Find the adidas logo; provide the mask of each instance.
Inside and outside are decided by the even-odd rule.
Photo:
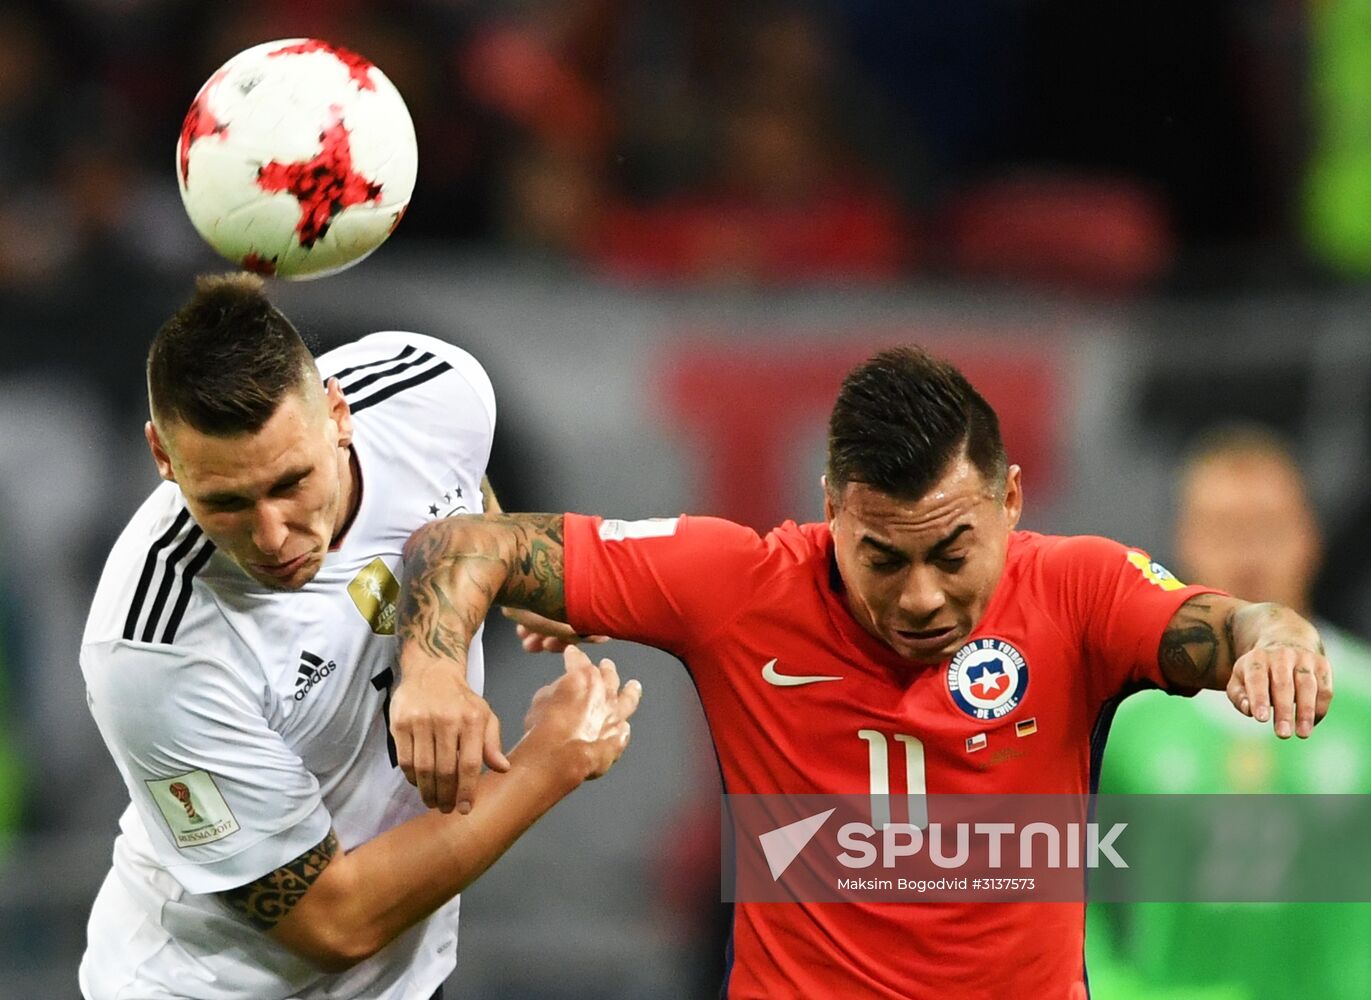
[[[302,701],[312,688],[337,669],[336,663],[331,660],[326,662],[320,657],[306,650],[302,650],[295,685],[294,700]]]

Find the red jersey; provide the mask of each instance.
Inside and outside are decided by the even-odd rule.
[[[983,618],[956,656],[938,667],[914,665],[865,631],[850,614],[836,572],[827,525],[786,523],[764,537],[729,521],[695,517],[629,523],[568,514],[564,522],[568,621],[581,634],[606,634],[663,648],[685,662],[699,691],[728,794],[907,794],[1028,793],[1091,793],[1105,733],[1117,697],[1139,687],[1166,686],[1157,661],[1162,632],[1181,603],[1205,589],[1185,587],[1144,554],[1103,538],[1013,533],[1004,571]],[[1084,977],[1084,905],[1079,903],[790,903],[737,903],[725,995],[732,1000],[833,997],[1066,1000]]]

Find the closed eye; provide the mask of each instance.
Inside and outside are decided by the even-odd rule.
[[[905,561],[896,559],[884,559],[879,558],[867,560],[867,566],[877,572],[884,573],[894,572],[896,570],[905,565]]]
[[[274,485],[271,491],[271,496],[287,496],[294,492],[303,484],[304,480],[308,477],[308,472],[291,478]]]

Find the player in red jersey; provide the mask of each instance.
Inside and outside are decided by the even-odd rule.
[[[955,368],[908,347],[879,354],[847,376],[831,416],[824,524],[785,524],[764,537],[728,521],[692,517],[626,522],[570,514],[455,518],[425,526],[409,542],[401,614],[403,692],[412,679],[460,673],[463,648],[493,602],[522,607],[569,623],[578,632],[607,634],[664,648],[685,662],[699,691],[729,793],[1089,793],[1113,705],[1131,690],[1225,688],[1237,709],[1287,736],[1307,737],[1331,700],[1331,673],[1313,626],[1290,610],[1183,585],[1142,552],[1099,537],[1052,537],[1015,530],[1023,504],[1019,469],[1006,461],[994,412]],[[1085,996],[1083,903],[745,903],[735,907],[728,998],[1067,998]],[[393,728],[407,771],[434,736],[414,725]]]

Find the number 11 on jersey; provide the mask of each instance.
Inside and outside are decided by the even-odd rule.
[[[890,776],[889,741],[885,733],[870,729],[860,729],[856,735],[868,743],[869,771],[869,784],[872,808],[872,826],[878,830],[890,824]],[[908,798],[908,823],[924,830],[928,823],[926,793],[925,755],[923,743],[911,734],[896,733],[892,736],[897,743],[903,744]]]

